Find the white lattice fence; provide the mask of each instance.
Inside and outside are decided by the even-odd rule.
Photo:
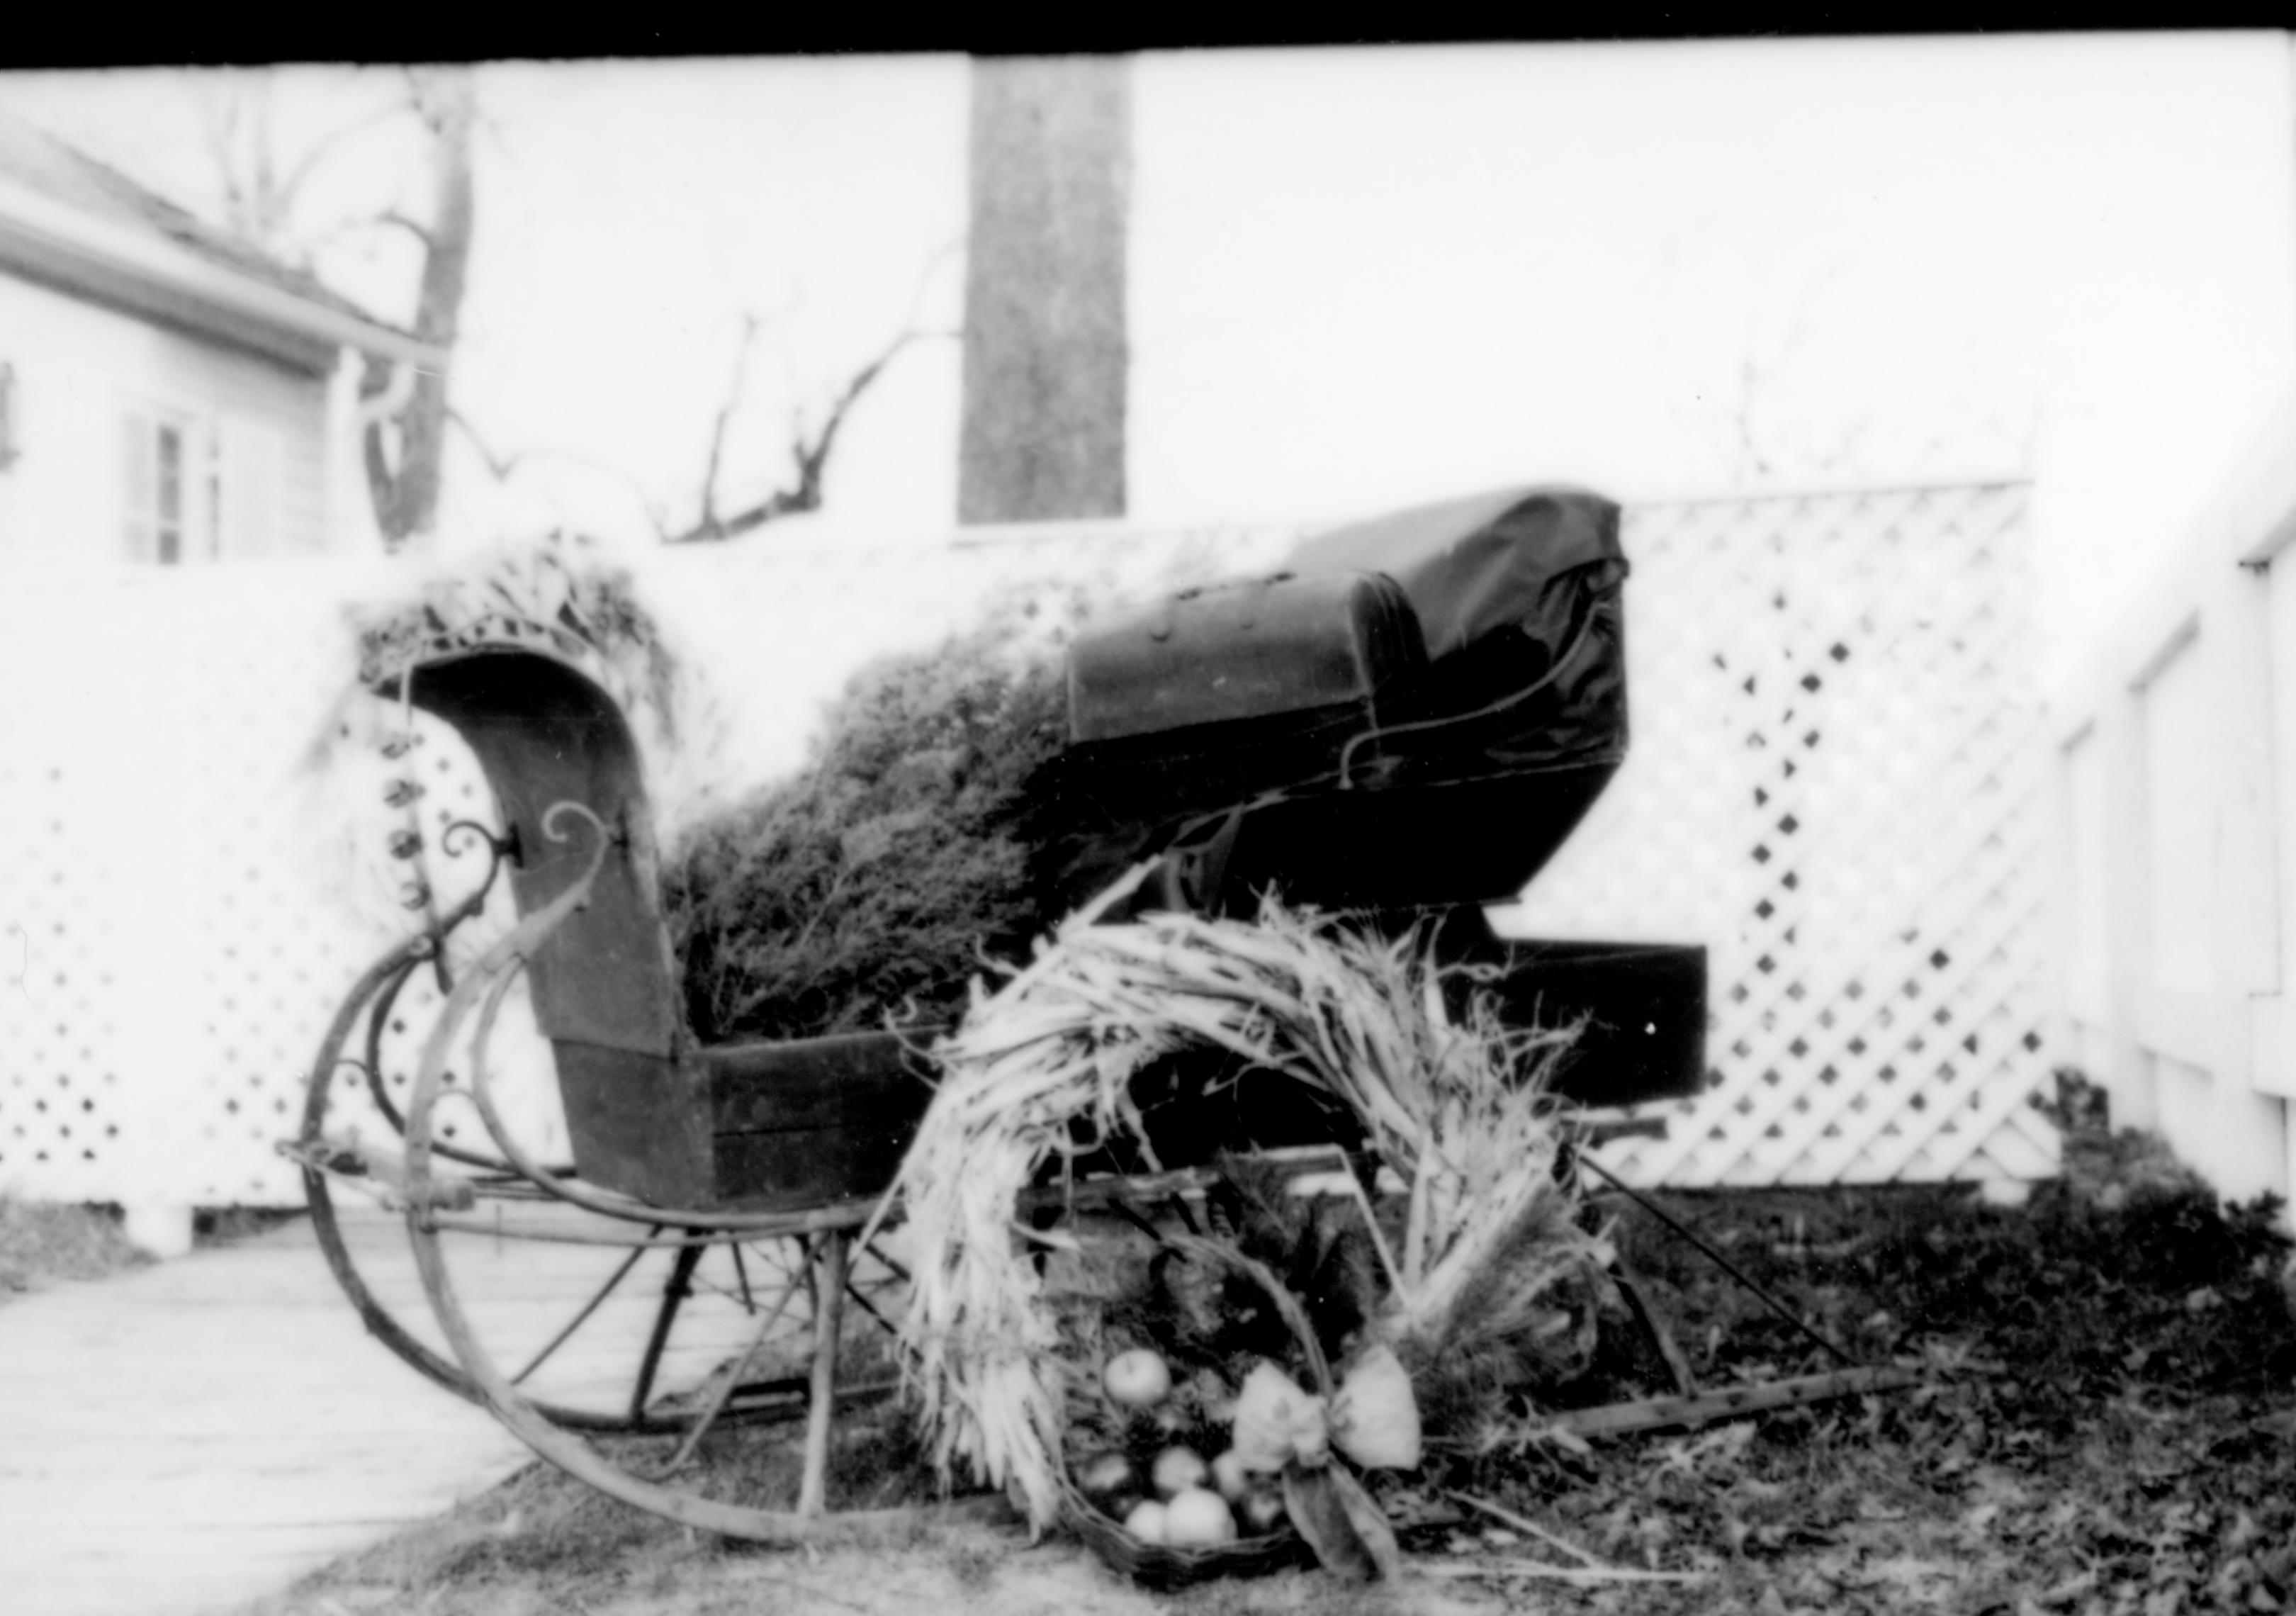
[[[2032,1178],[2055,1171],[2056,1136],[2031,1103],[2048,1073],[2039,1036],[2046,1012],[2038,848],[2040,714],[2026,668],[2025,488],[2001,484],[1640,506],[1629,518],[1628,658],[1636,732],[1632,756],[1602,803],[1506,922],[1524,935],[1639,936],[1706,942],[1711,968],[1710,1087],[1674,1118],[1665,1140],[1622,1144],[1616,1161],[1641,1181],[1686,1184]]]
[[[17,1183],[60,1199],[101,1194],[153,1140],[137,1127],[130,1079],[146,1062],[134,1001],[119,989],[137,974],[147,938],[135,924],[136,894],[111,855],[134,817],[127,810],[144,780],[125,754],[73,744],[84,726],[118,720],[122,704],[106,691],[70,689],[31,655],[21,596],[0,590],[0,687],[7,692],[0,761],[0,927],[4,927],[4,959],[0,959],[0,1187]],[[102,601],[92,595],[61,597],[63,609],[100,627]]]
[[[381,800],[394,775],[413,769],[429,879],[447,897],[466,889],[468,863],[442,857],[442,829],[454,818],[494,819],[477,765],[449,730],[415,715],[422,742],[403,764],[382,759],[371,742],[399,721],[384,702],[345,700],[353,668],[346,603],[399,595],[412,585],[408,570],[316,564],[126,575],[77,582],[16,574],[0,588],[0,1193],[50,1199],[207,1205],[294,1203],[300,1185],[273,1144],[295,1131],[309,1063],[340,995],[408,926],[398,895],[414,870],[384,852],[403,816]],[[1296,533],[1210,529],[1166,534],[828,551],[790,542],[644,557],[639,591],[657,608],[715,700],[713,729],[656,784],[673,809],[696,810],[699,783],[735,787],[796,763],[824,700],[871,656],[931,643],[970,620],[992,590],[1037,580],[1126,593],[1214,570],[1263,567]],[[545,1054],[514,996],[496,1040],[507,1115],[525,1143],[546,1156],[562,1155],[563,1129]],[[403,1094],[439,988],[422,972],[406,988],[381,1051],[387,1087]],[[382,1126],[349,1070],[336,1078],[345,1125],[362,1131]],[[511,919],[504,892],[458,946],[464,956]],[[316,742],[343,719],[353,732],[324,773],[308,767]]]
[[[2023,490],[1994,487],[1641,507],[1630,513],[1628,626],[1636,751],[1615,785],[1515,917],[1529,932],[1705,941],[1713,948],[1711,1059],[1721,1079],[1660,1144],[1622,1157],[1638,1178],[1681,1183],[2037,1175],[2051,1169],[2055,1144],[2025,1103],[2038,1079],[2030,708],[2021,673]],[[303,766],[350,676],[343,603],[405,587],[403,573],[313,564],[63,584],[11,578],[0,611],[0,1194],[199,1204],[292,1202],[297,1182],[271,1144],[292,1130],[306,1069],[336,999],[404,923],[381,792],[398,766],[355,743],[324,776]],[[1296,533],[1208,529],[1182,534],[1054,537],[956,546],[746,545],[644,557],[637,585],[718,699],[699,745],[656,783],[671,814],[693,812],[706,781],[738,786],[795,763],[824,700],[873,654],[930,644],[972,618],[991,591],[1037,583],[1142,595],[1176,578],[1267,568]],[[491,816],[474,764],[451,734],[427,723],[413,764],[429,859],[448,819]],[[515,1127],[545,1152],[562,1130],[540,1046],[519,1038],[516,1005],[506,1026]],[[411,981],[383,1064],[400,1087],[437,990],[426,972]],[[448,860],[430,873],[447,893],[469,878]]]
[[[6,703],[0,793],[12,810],[0,856],[0,923],[14,932],[18,959],[0,1015],[0,1190],[50,1197],[206,1204],[258,1203],[291,1197],[292,1179],[271,1145],[294,1130],[301,1080],[336,997],[390,938],[356,896],[373,874],[352,853],[381,838],[376,814],[359,815],[347,792],[326,792],[303,764],[350,667],[340,608],[356,577],[339,569],[291,568],[150,575],[70,584],[13,578],[1,615]]]

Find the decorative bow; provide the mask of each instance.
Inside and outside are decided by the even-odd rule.
[[[1399,1554],[1392,1531],[1377,1505],[1344,1467],[1329,1464],[1332,1447],[1362,1467],[1414,1468],[1421,1458],[1421,1423],[1407,1374],[1390,1349],[1380,1344],[1359,1357],[1330,1401],[1310,1395],[1272,1364],[1261,1363],[1248,1376],[1239,1396],[1234,1426],[1234,1446],[1242,1470],[1256,1472],[1281,1472],[1287,1513],[1326,1569],[1351,1579],[1393,1579],[1398,1572]]]
[[[1360,1467],[1410,1469],[1419,1464],[1422,1450],[1420,1419],[1409,1378],[1392,1349],[1382,1343],[1365,1351],[1346,1373],[1334,1397],[1327,1400],[1307,1392],[1275,1365],[1264,1362],[1253,1368],[1238,1395],[1233,1442],[1241,1465],[1247,1472],[1273,1473],[1294,1460],[1309,1468],[1326,1464],[1332,1445]]]

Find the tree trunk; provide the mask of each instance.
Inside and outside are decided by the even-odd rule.
[[[1127,373],[1126,262],[1130,172],[1130,62],[1123,58],[985,60],[973,64],[970,157],[970,222],[964,345],[958,515],[964,524],[1120,515],[1125,512]]]
[[[475,222],[471,143],[475,102],[473,81],[468,70],[449,70],[422,77],[416,103],[433,135],[434,187],[430,219],[422,227],[426,247],[414,335],[445,350],[451,350],[457,335]],[[364,447],[368,480],[379,528],[392,549],[434,529],[440,496],[443,453],[448,418],[448,376],[444,370],[419,373],[398,406],[367,424]],[[361,390],[364,399],[379,399],[393,392],[390,363],[371,359]]]

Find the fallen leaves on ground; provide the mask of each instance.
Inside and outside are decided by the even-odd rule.
[[[2069,1138],[2066,1176],[2016,1210],[1988,1207],[1964,1191],[1901,1188],[1667,1195],[1667,1207],[1861,1362],[1923,1364],[1934,1377],[1916,1389],[1573,1448],[1532,1440],[1456,1467],[1456,1480],[1612,1567],[1708,1572],[1705,1584],[1539,1584],[1556,1608],[1638,1612],[1919,1612],[2130,1616],[2283,1611],[2296,1598],[2296,1331],[2286,1288],[2289,1249],[2268,1202],[2226,1207],[2140,1138],[2090,1131]],[[1839,1362],[1636,1211],[1622,1224],[1624,1252],[1705,1387],[1817,1373]],[[1518,1554],[1567,1564],[1552,1546],[1471,1518],[1406,1535],[1421,1554]],[[1665,1390],[1652,1355],[1605,1382],[1603,1400]]]

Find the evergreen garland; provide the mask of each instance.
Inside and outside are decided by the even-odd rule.
[[[857,676],[833,706],[808,766],[691,830],[665,855],[664,886],[670,935],[682,964],[689,1027],[704,1044],[881,1029],[887,1018],[953,1020],[964,1004],[968,984],[989,957],[1016,958],[1052,922],[1033,895],[1026,823],[1029,783],[1063,743],[1065,689],[1058,654],[1007,614],[933,650],[882,660]]]

